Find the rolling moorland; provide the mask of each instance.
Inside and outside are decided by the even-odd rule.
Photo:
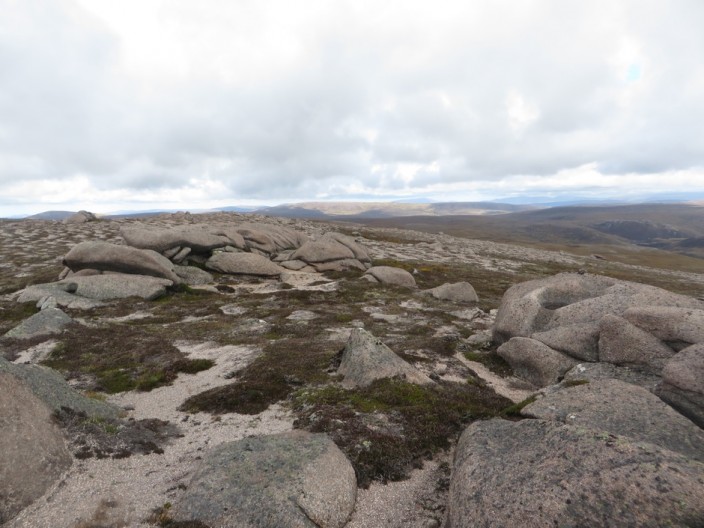
[[[0,516],[9,527],[228,526],[445,527],[565,524],[584,526],[699,526],[704,518],[702,417],[672,389],[678,364],[694,355],[687,372],[698,372],[704,326],[696,317],[704,313],[704,262],[695,241],[704,235],[703,207],[665,205],[543,209],[484,216],[296,219],[234,213],[151,215],[145,218],[87,219],[76,223],[39,220],[0,221],[0,357],[0,380],[25,401],[37,400],[33,409],[17,409],[15,399],[0,400],[0,406],[26,417],[0,434],[8,456],[0,464],[3,503],[13,505]],[[108,260],[95,260],[100,250],[144,252],[148,245],[171,259],[161,277]],[[509,288],[540,278],[539,328],[524,333],[512,329],[533,289],[510,304]],[[564,317],[577,310],[599,315],[567,326],[569,344],[559,344]],[[652,327],[661,313],[693,318],[688,325]],[[44,312],[64,321],[58,329],[25,324]],[[43,412],[20,444],[6,434]],[[50,471],[40,463],[47,445],[55,446]],[[219,260],[244,257],[244,268],[225,267]],[[396,374],[363,379],[394,364]],[[371,350],[372,364],[349,365]],[[473,287],[450,291],[442,285],[465,282]],[[528,360],[518,345],[528,347],[540,361]],[[42,486],[21,487],[31,474]],[[9,462],[30,461],[13,473]],[[247,463],[230,468],[222,457]],[[638,350],[638,356],[618,357],[620,351]],[[635,308],[661,310],[643,315]]]

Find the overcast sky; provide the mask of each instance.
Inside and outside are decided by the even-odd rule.
[[[155,207],[197,208],[224,205],[351,199],[386,200],[420,197],[454,201],[530,196],[621,198],[653,192],[704,193],[704,0],[490,0],[480,1],[348,0],[0,0],[0,214],[84,208],[98,212]]]

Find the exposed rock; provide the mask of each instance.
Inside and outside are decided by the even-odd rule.
[[[417,286],[414,278],[409,272],[400,268],[385,266],[376,266],[369,268],[364,275],[370,275],[380,283],[412,288],[416,288]]]
[[[96,241],[97,242],[82,242],[73,247],[64,258],[64,264],[74,271],[86,268],[132,274],[147,275],[169,279],[175,284],[180,284],[181,280],[174,272],[173,264],[162,255],[154,251],[134,248]]]
[[[211,283],[214,279],[212,275],[204,270],[201,269],[194,266],[175,266],[174,269],[176,273],[186,284],[191,286],[202,285]]]
[[[84,276],[73,276],[65,281],[78,285],[74,295],[101,301],[137,297],[147,300],[153,300],[165,295],[168,288],[174,284],[171,280],[152,276],[117,273],[108,273],[100,275]]]
[[[663,371],[663,382],[656,392],[661,398],[704,429],[704,343],[688,347],[677,354],[667,363]]]
[[[236,253],[220,252],[213,255],[206,263],[207,268],[218,272],[230,274],[240,274],[272,277],[278,276],[286,270],[263,256],[251,253]]]
[[[98,220],[98,217],[94,213],[82,210],[75,213],[64,219],[63,224],[77,224],[89,222]]]
[[[90,309],[101,306],[105,304],[99,301],[75,295],[78,285],[70,280],[64,280],[59,282],[34,285],[26,288],[22,291],[17,300],[19,302],[37,302],[49,297],[53,297],[58,305],[64,307],[71,309]]]
[[[298,260],[287,260],[285,261],[281,261],[279,264],[283,267],[290,270],[298,271],[308,266],[304,261]]]
[[[325,235],[317,240],[307,242],[291,255],[291,260],[301,260],[307,263],[327,262],[331,261],[355,258],[353,251],[330,236]]]
[[[176,248],[188,248],[193,251],[202,253],[229,245],[237,245],[244,246],[242,237],[234,232],[236,238],[227,235],[220,229],[207,226],[197,225],[179,226],[166,229],[160,229],[143,225],[128,225],[121,228],[120,233],[126,243],[130,246],[142,249],[150,249],[161,253]]]
[[[580,363],[563,375],[565,381],[572,381],[583,380],[594,381],[608,379],[615,379],[642,387],[651,392],[654,390],[661,380],[660,376],[640,370],[635,370],[625,366],[618,366],[608,363]]]
[[[498,355],[507,361],[514,370],[516,375],[538,387],[544,387],[558,382],[566,372],[576,365],[577,361],[562,353],[555,350],[540,342],[530,338],[516,337],[500,346],[497,350]]]
[[[307,242],[308,238],[305,234],[286,227],[264,224],[244,223],[236,227],[236,231],[243,237],[246,247],[250,249],[256,249],[267,255],[277,254],[278,252],[293,249],[297,249]]]
[[[0,454],[0,524],[7,522],[24,508],[43,495],[47,490],[71,464],[72,459],[65,445],[61,431],[52,421],[50,411],[29,389],[24,383],[8,373],[0,371]]]
[[[35,337],[61,333],[66,326],[72,322],[72,318],[58,308],[46,308],[24,320],[18,325],[13,328],[3,336],[18,339],[29,339]]]
[[[176,521],[198,521],[209,526],[248,528],[297,527],[343,528],[354,508],[356,496],[356,478],[352,466],[339,449],[326,435],[293,431],[276,435],[252,437],[218,446],[206,455],[183,496],[173,509],[173,516]]]
[[[526,420],[515,422],[495,419],[475,422],[465,430],[457,446],[448,500],[446,527],[450,528],[502,526],[542,527],[547,526],[595,527],[610,526],[658,527],[665,526],[696,526],[704,516],[704,464],[650,444],[634,443],[627,438],[578,427],[540,420]]]
[[[423,291],[422,293],[431,295],[437,299],[463,303],[469,303],[478,302],[478,297],[474,289],[470,283],[466,282],[451,283],[446,283],[438,287]]]
[[[420,384],[433,383],[427,376],[399,357],[392,350],[368,332],[360,328],[354,328],[343,351],[338,373],[343,376],[343,386],[347,388],[362,387],[366,386],[378,379],[396,377],[400,377],[409,382]]]
[[[651,334],[640,329],[621,317],[608,314],[600,321],[599,348],[599,360],[619,365],[628,365],[637,366],[648,371],[655,373],[661,372],[667,360],[676,353]]]
[[[598,324],[586,323],[566,325],[542,332],[534,333],[530,337],[541,342],[554,349],[565,353],[573,357],[587,361],[599,361],[599,356],[598,343],[600,330]]]
[[[0,373],[7,373],[24,382],[32,392],[38,398],[53,411],[58,411],[64,407],[78,413],[84,413],[88,416],[112,419],[118,416],[119,410],[114,406],[105,402],[83,396],[70,386],[64,378],[55,370],[47,367],[36,365],[12,364],[0,356]]]
[[[636,441],[648,442],[665,449],[679,452],[690,458],[704,462],[704,431],[675,411],[656,396],[643,388],[616,380],[599,380],[577,386],[550,391],[541,398],[523,408],[521,414],[528,417],[545,419],[628,437]]]
[[[317,272],[334,271],[342,271],[352,269],[356,269],[362,271],[366,271],[367,267],[362,263],[356,259],[343,259],[334,261],[310,264]]]
[[[605,314],[623,315],[629,308],[641,306],[667,306],[687,308],[704,308],[703,302],[693,298],[672,293],[656,287],[599,276],[562,273],[549,278],[530,281],[513,286],[505,294],[497,314],[493,340],[500,344],[513,337],[523,337],[562,326],[586,323],[598,323]]]
[[[636,306],[624,312],[623,317],[636,326],[652,334],[661,340],[670,343],[679,348],[685,348],[691,344],[704,342],[704,309],[696,309],[676,307],[656,306]]]

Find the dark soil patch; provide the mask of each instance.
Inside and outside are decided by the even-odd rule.
[[[359,485],[366,488],[373,479],[385,482],[405,479],[413,468],[421,466],[424,459],[428,459],[441,449],[447,448],[467,424],[475,420],[500,414],[511,402],[488,389],[470,384],[442,383],[424,387],[397,380],[377,380],[368,387],[350,391],[331,385],[315,389],[303,389],[293,396],[293,407],[297,416],[296,427],[314,432],[326,432],[349,458],[355,469]]]

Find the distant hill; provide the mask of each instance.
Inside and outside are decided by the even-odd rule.
[[[42,220],[61,221],[67,218],[76,213],[76,211],[45,211],[37,214],[25,217],[27,219]]]
[[[370,218],[356,217],[357,221],[376,227],[387,226],[429,232],[444,232],[451,235],[501,242],[516,243],[545,247],[584,247],[585,251],[604,251],[596,247],[630,248],[637,252],[637,248],[651,247],[704,258],[704,206],[683,203],[671,204],[657,203],[630,205],[557,207],[495,215],[465,216],[417,216],[398,218]]]
[[[267,215],[300,218],[334,219],[341,217],[368,218],[389,218],[415,216],[479,215],[495,215],[536,209],[536,206],[521,204],[509,204],[489,202],[440,202],[434,203],[412,202],[304,202],[306,203],[286,204],[258,209],[254,212]]]

